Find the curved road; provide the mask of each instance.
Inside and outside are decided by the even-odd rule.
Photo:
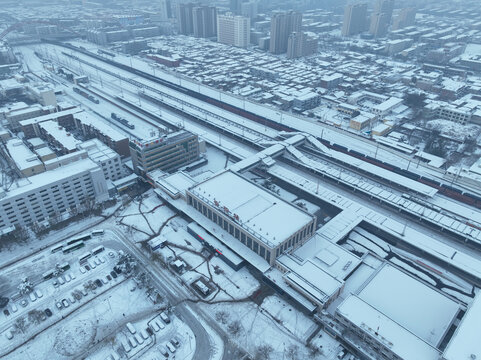
[[[213,330],[218,334],[215,334],[223,340],[223,354],[222,359],[229,360],[237,360],[242,358],[238,355],[239,351],[235,344],[229,341],[224,330],[195,303],[188,305],[183,302],[175,306],[177,312],[181,314],[180,318],[190,326],[196,337],[196,348],[193,359],[200,360],[204,360],[211,359],[213,355],[213,350],[216,345],[211,338],[206,330],[193,313],[191,309],[201,316],[203,321]],[[147,272],[151,274],[156,286],[164,291],[168,300],[173,304],[177,303],[180,298],[190,298],[190,294],[167,273],[151,260],[135,246],[123,232],[114,225],[104,224],[104,230],[109,231],[119,238],[123,244],[135,257],[139,259],[140,264]]]

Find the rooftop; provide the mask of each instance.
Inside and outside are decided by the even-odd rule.
[[[257,238],[270,247],[275,247],[312,221],[313,217],[302,211],[297,207],[279,198],[235,173],[230,171],[226,171],[193,187],[190,191],[194,194],[218,209],[234,216],[238,216],[238,223]],[[289,221],[281,221],[281,219],[289,219]]]
[[[481,318],[481,296],[478,294],[470,305],[467,311],[453,336],[447,346],[442,357],[446,360],[468,360],[481,358],[481,342],[479,341],[480,325],[479,321]]]
[[[17,138],[12,138],[6,142],[6,146],[12,158],[15,162],[17,167],[20,171],[36,166],[43,164],[38,158],[23,142],[23,141]]]
[[[346,318],[356,326],[383,344],[403,360],[439,360],[439,351],[402,326],[357,296],[355,295],[349,295],[336,310],[339,314]]]
[[[98,165],[89,159],[84,159],[53,170],[44,172],[40,174],[32,176],[28,178],[28,184],[18,187],[7,192],[7,196],[0,201],[8,201],[10,197],[18,196],[31,191],[38,191],[40,188],[49,186],[56,182],[71,178],[71,177],[84,172],[98,169]]]
[[[437,346],[444,336],[456,316],[459,309],[459,304],[436,290],[391,265],[385,264],[366,286],[359,292],[358,296],[373,307],[417,336],[433,346]]]

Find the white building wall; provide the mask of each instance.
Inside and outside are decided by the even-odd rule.
[[[93,199],[98,203],[108,199],[107,183],[100,167],[88,159],[71,164],[60,169],[47,172],[30,178],[31,184],[18,189],[13,190],[0,200],[0,231],[11,226],[27,226],[37,221],[40,222],[46,220],[56,213],[61,213],[77,207],[88,199]],[[38,182],[38,186],[34,185]]]

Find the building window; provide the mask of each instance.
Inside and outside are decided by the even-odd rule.
[[[246,236],[244,232],[241,232],[241,241],[245,246],[246,242]]]
[[[260,256],[264,258],[265,256],[265,250],[264,246],[260,246]]]
[[[253,250],[256,254],[257,252],[258,254],[259,246],[257,242],[254,242],[253,245]]]
[[[234,234],[235,238],[240,239],[240,232],[238,228],[235,228],[235,236]]]
[[[232,235],[234,235],[234,228],[232,224],[229,224],[229,233]]]
[[[217,214],[215,213],[213,213],[213,222],[217,223]]]
[[[209,208],[208,210],[208,218],[211,219],[212,219],[212,212]]]
[[[252,239],[249,237],[247,237],[247,247],[250,249],[252,249]]]
[[[266,253],[266,259],[270,264],[270,259],[271,255],[270,251],[267,250]]]
[[[224,230],[226,230],[227,232],[228,228],[228,223],[224,218],[223,226]]]

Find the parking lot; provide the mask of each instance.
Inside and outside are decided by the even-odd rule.
[[[48,358],[50,349],[54,349],[60,359],[83,354],[93,359],[106,359],[127,358],[156,349],[156,353],[166,351],[166,354],[183,353],[187,339],[194,338],[188,327],[172,314],[167,315],[161,294],[152,291],[148,280],[133,271],[136,267],[135,260],[111,234],[107,236],[103,232],[80,242],[76,239],[69,239],[5,269],[1,281],[5,284],[0,295],[6,304],[0,311],[0,358],[7,359]],[[125,329],[126,321],[133,325],[134,333]],[[191,341],[191,353],[195,348],[195,341]],[[168,316],[169,321],[162,320],[161,315]],[[51,346],[44,345],[50,342]]]

